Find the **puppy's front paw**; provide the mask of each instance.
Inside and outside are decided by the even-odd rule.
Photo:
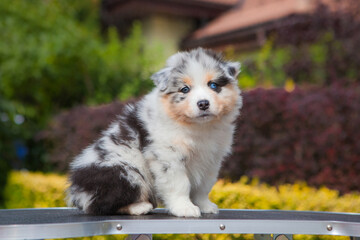
[[[201,205],[200,204],[200,208],[202,213],[206,213],[217,214],[219,211],[217,205],[213,203],[210,201],[209,201],[205,203]]]
[[[178,217],[200,217],[201,215],[200,208],[191,203],[187,203],[185,204],[180,204],[182,205],[172,207],[169,209],[170,213]]]

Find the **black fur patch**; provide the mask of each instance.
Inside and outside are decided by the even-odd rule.
[[[174,93],[171,98],[171,103],[179,103],[184,100],[185,100],[186,96],[184,94],[180,93]]]
[[[182,84],[182,82],[176,79],[173,79],[170,84],[171,89],[179,89],[179,88]]]
[[[151,78],[154,82],[160,89],[161,93],[162,92],[166,91],[169,79],[170,71],[170,69],[169,68],[165,68],[156,73],[151,76]]]
[[[77,206],[80,210],[83,210],[83,208],[79,203],[79,199],[73,199],[72,204],[73,206]],[[75,192],[79,189],[76,189],[70,188],[71,194],[74,195],[77,193]]]
[[[176,68],[175,66],[172,70],[172,74],[177,75],[181,75],[185,73],[186,71],[187,66],[188,62],[189,61],[185,58],[181,58],[181,62],[179,63],[177,63]]]
[[[114,143],[117,145],[120,145],[120,142],[119,135],[112,133],[110,136],[110,138],[113,142]]]
[[[123,112],[119,119],[119,129],[120,129],[119,133],[113,133],[109,135],[110,139],[117,145],[123,145],[127,147],[131,148],[130,142],[135,141],[137,138],[139,141],[139,145],[140,151],[149,144],[152,142],[148,139],[149,135],[147,130],[145,129],[144,124],[141,119],[137,115],[138,111],[138,107],[136,106],[129,107]],[[147,114],[149,115],[151,114],[148,110]]]
[[[165,163],[162,165],[162,169],[163,173],[165,173],[169,170],[170,166],[170,165]]]
[[[119,135],[119,139],[121,139],[123,141],[134,141],[135,139],[131,132],[129,128],[128,121],[123,121],[121,120],[119,124],[120,133]]]
[[[129,137],[124,137],[124,139],[122,138],[124,134],[121,133],[119,134],[112,133],[110,136],[110,138],[114,144],[119,145],[123,145],[129,148],[130,148],[132,147],[128,144],[129,140]],[[131,141],[135,140],[135,138],[131,138]]]
[[[209,56],[213,58],[217,61],[222,63],[224,61],[223,58],[222,54],[209,49],[205,49],[204,52]]]
[[[176,93],[176,91],[170,91],[166,93],[166,95],[170,95]]]
[[[108,153],[106,149],[104,148],[103,143],[104,145],[104,140],[100,139],[101,140],[96,141],[94,146],[94,150],[96,151],[99,157],[99,160],[103,161]]]
[[[213,89],[215,92],[220,93],[222,89],[222,87],[230,83],[231,80],[228,78],[224,76],[222,76],[218,78],[213,81],[209,82],[208,84],[209,88],[212,82],[213,82],[217,84],[219,86],[215,89]]]
[[[234,77],[236,73],[236,69],[233,67],[228,67],[229,74]]]
[[[145,179],[142,173],[136,168],[124,162],[120,164],[122,164],[122,166],[126,166],[127,169],[138,174],[144,181]],[[126,174],[125,172],[126,176],[128,175],[127,171]]]
[[[230,83],[231,80],[228,78],[224,76],[220,77],[219,78],[214,80],[214,82],[220,86],[221,87],[222,87]]]
[[[131,185],[129,181],[125,178],[120,176],[121,173],[125,177],[127,173],[122,166],[102,167],[98,167],[92,164],[91,166],[79,169],[69,174],[72,185],[81,190],[93,195],[92,202],[88,209],[88,213],[96,215],[106,215],[115,214],[117,210],[139,200],[141,192],[140,191],[140,186],[135,185]]]
[[[131,110],[127,111],[125,116],[124,117],[127,126],[129,127],[137,134],[140,146],[139,145],[140,150],[142,150],[148,145],[152,142],[149,138],[149,134],[147,130],[144,126],[144,125],[143,121],[139,118],[137,114],[138,112],[138,106],[135,105]]]

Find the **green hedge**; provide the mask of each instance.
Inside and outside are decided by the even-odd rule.
[[[47,143],[42,141],[40,132],[48,125],[53,115],[77,105],[98,105],[118,99],[123,100],[145,94],[154,86],[149,77],[164,64],[165,57],[163,53],[163,47],[156,44],[150,44],[143,36],[141,24],[138,22],[134,23],[128,36],[122,36],[121,41],[115,28],[111,28],[106,32],[100,34],[97,17],[101,1],[75,0],[33,0],[29,1],[13,0],[10,5],[8,1],[0,1],[0,27],[1,31],[0,48],[0,115],[2,119],[0,129],[0,149],[2,160],[18,167],[39,171],[53,171],[53,165],[47,161]],[[20,162],[14,148],[14,141],[25,145],[29,151]],[[18,124],[14,121],[19,117],[23,119],[22,124]],[[4,167],[0,166],[1,171],[7,171]],[[0,189],[3,186],[0,178]]]
[[[4,191],[5,193],[5,207],[10,209],[11,208],[33,208],[56,207],[65,207],[66,205],[65,200],[64,202],[66,185],[67,185],[65,176],[54,174],[49,174],[26,172],[22,172],[13,171],[9,175],[7,184]]]
[[[327,211],[340,212],[360,212],[360,193],[355,192],[344,195],[341,195],[336,191],[325,188],[316,189],[308,186],[304,183],[290,184],[275,187],[260,183],[256,181],[250,181],[244,176],[239,182],[232,183],[221,180],[218,181],[210,194],[210,198],[221,208],[248,209],[270,209],[293,210]],[[61,207],[65,206],[64,195],[67,184],[65,175],[48,174],[25,172],[14,172],[10,173],[7,185],[5,189],[5,207],[10,208],[55,207]],[[155,235],[153,239],[252,239],[252,235],[242,235],[238,234],[228,235],[224,234],[218,235],[210,234],[202,235],[198,234],[180,235],[169,234],[167,235]],[[294,239],[334,239],[334,236],[303,236],[297,235]],[[94,239],[98,240],[103,239],[123,239],[125,236],[100,236],[82,239]],[[342,237],[338,237],[335,239],[342,239]]]

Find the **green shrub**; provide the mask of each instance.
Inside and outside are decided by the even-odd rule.
[[[46,171],[51,170],[51,165],[47,164],[46,154],[42,144],[36,137],[37,132],[46,126],[51,115],[59,111],[81,104],[93,105],[141,95],[152,87],[152,82],[149,77],[163,62],[162,50],[149,45],[142,36],[142,30],[140,24],[135,24],[129,36],[120,41],[115,29],[110,29],[109,34],[100,35],[96,21],[98,0],[92,1],[82,0],[76,1],[64,0],[58,1],[34,0],[30,1],[14,0],[10,4],[6,1],[0,1],[0,27],[1,31],[0,48],[0,116],[8,117],[6,128],[0,128],[0,135],[6,136],[6,140],[0,139],[10,145],[15,141],[21,140],[27,147],[29,151],[24,166],[23,162],[17,162],[28,169]],[[13,162],[17,160],[14,149],[7,145],[5,152],[10,153],[4,157],[7,162]],[[24,117],[23,124],[14,124],[15,115]],[[11,129],[10,134],[5,134],[6,129]]]
[[[5,208],[32,208],[55,207],[63,207],[67,205],[64,200],[65,196],[66,182],[66,177],[61,175],[53,174],[34,173],[23,171],[20,172],[14,171],[9,174],[8,181],[5,190]]]
[[[210,194],[210,198],[221,208],[246,209],[265,209],[325,211],[340,212],[360,212],[360,194],[355,192],[340,196],[338,192],[324,188],[316,189],[308,186],[304,183],[290,184],[273,187],[265,184],[261,184],[255,180],[250,182],[246,176],[236,183],[232,183],[221,180],[218,181]],[[5,192],[6,208],[13,208],[54,207],[61,207],[65,206],[64,198],[66,185],[66,176],[53,174],[48,174],[24,172],[11,172]],[[252,235],[243,235],[237,234],[229,235],[223,234],[219,235],[209,234],[202,235],[198,234],[183,235],[169,234],[164,235],[155,235],[153,239],[205,239],[209,240],[214,239],[252,239]],[[123,239],[125,236],[98,236],[100,237],[84,238],[98,240]],[[329,237],[309,236],[295,236],[295,239],[326,239]],[[334,239],[333,235],[330,239]]]
[[[241,180],[235,183],[226,182],[222,180],[218,181],[210,194],[210,198],[221,208],[244,209],[269,209],[286,210],[309,211],[353,212],[360,212],[360,194],[355,192],[344,195],[340,195],[338,191],[329,189],[324,187],[317,189],[309,186],[305,183],[287,184],[281,185],[276,187],[265,184],[261,184],[256,180],[249,181],[247,177],[242,177]]]
[[[114,29],[110,30],[106,42],[102,38],[96,28],[81,24],[71,15],[66,12],[68,10],[61,1],[46,1],[42,0],[24,1],[14,0],[12,4],[0,3],[2,37],[0,43],[0,66],[1,72],[0,93],[6,98],[24,107],[22,113],[29,117],[33,117],[37,114],[48,114],[59,108],[69,107],[79,103],[101,103],[111,101],[117,97],[124,98],[141,94],[152,86],[149,76],[163,60],[159,49],[153,49],[142,39],[141,25],[135,24],[132,32],[129,37],[120,42]]]

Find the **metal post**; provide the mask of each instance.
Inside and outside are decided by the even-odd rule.
[[[132,234],[128,236],[127,239],[128,240],[152,240],[152,234]]]
[[[272,239],[277,240],[293,240],[293,236],[292,235],[282,234],[274,234],[274,238]]]
[[[284,234],[254,234],[254,239],[257,240],[293,240],[293,236],[292,235]],[[354,239],[356,240],[360,240],[360,239]]]
[[[254,240],[273,240],[272,236],[270,235],[272,234],[254,234]]]

